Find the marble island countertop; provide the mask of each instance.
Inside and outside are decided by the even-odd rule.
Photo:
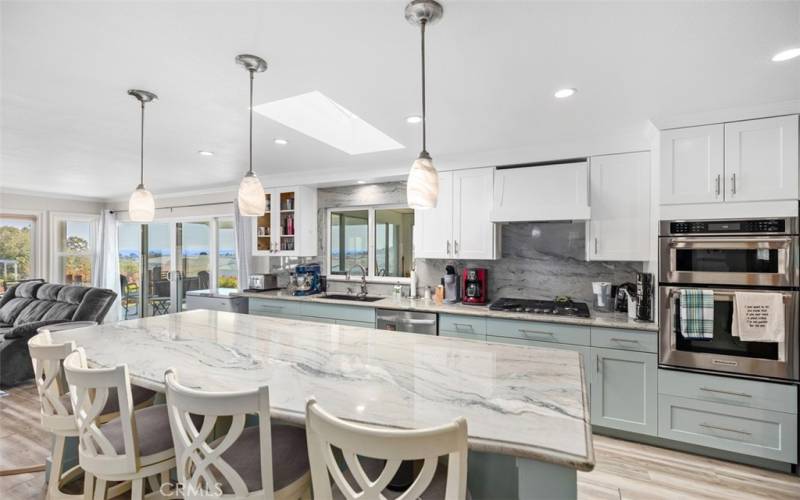
[[[625,313],[602,313],[591,311],[592,317],[585,318],[526,313],[496,311],[490,310],[488,306],[466,305],[462,303],[450,304],[437,304],[431,300],[404,298],[397,299],[390,297],[372,302],[341,300],[326,298],[321,294],[306,296],[294,296],[283,290],[263,292],[242,292],[235,295],[251,298],[274,299],[331,304],[351,305],[385,309],[396,309],[414,311],[487,317],[559,323],[587,326],[629,329],[634,330],[657,332],[659,327],[653,322],[642,322],[629,319]]]
[[[135,383],[157,390],[164,391],[164,371],[173,366],[185,385],[212,391],[246,390],[269,385],[273,417],[302,424],[306,398],[313,395],[327,410],[342,418],[368,424],[402,428],[423,428],[443,424],[463,415],[467,420],[470,448],[475,450],[552,463],[578,470],[592,470],[594,462],[587,393],[578,352],[496,344],[482,344],[466,340],[206,310],[198,310],[53,333],[54,341],[72,340],[85,349],[91,365],[105,367],[126,364]]]

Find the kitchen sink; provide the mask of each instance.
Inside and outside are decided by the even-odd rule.
[[[373,302],[381,300],[386,297],[378,297],[372,296],[360,297],[356,295],[336,294],[321,295],[320,298],[326,299],[351,301],[358,302]]]

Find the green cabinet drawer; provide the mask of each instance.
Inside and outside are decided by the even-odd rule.
[[[644,434],[656,435],[658,431],[657,420],[658,407],[657,378],[657,355],[652,353],[638,352],[626,350],[597,348],[591,347],[591,354],[591,423],[594,425]]]
[[[572,351],[581,354],[581,361],[583,369],[585,386],[585,390],[589,392],[590,374],[589,369],[590,349],[589,347],[567,344],[519,339],[510,337],[502,337],[487,335],[485,339],[489,342],[493,342],[526,346],[550,349],[559,349]]]
[[[748,380],[672,370],[659,369],[659,393],[712,402],[797,414],[797,386],[753,380]]]
[[[484,334],[468,333],[455,331],[439,330],[439,336],[444,337],[448,337],[479,341],[486,342],[486,335]]]
[[[334,324],[341,325],[360,327],[374,329],[375,327],[374,322],[365,322],[337,319]]]
[[[590,342],[590,327],[552,323],[511,320],[488,318],[487,323],[487,336],[505,337],[535,341],[588,346]]]
[[[250,314],[265,316],[271,316],[287,318],[297,318],[300,314],[300,303],[295,301],[266,299],[257,299],[249,298],[249,310]]]
[[[797,415],[786,413],[717,403],[661,394],[659,398],[659,437],[722,450],[791,463],[797,463]]]
[[[487,319],[483,317],[466,316],[447,314],[439,314],[439,332],[445,331],[471,335],[481,335],[485,337],[487,324]]]
[[[375,324],[375,311],[373,307],[355,306],[351,306],[339,304],[323,304],[307,302],[300,302],[300,315],[314,318],[326,318],[338,320],[354,321],[365,323]]]
[[[625,329],[609,328],[591,327],[591,345],[595,347],[657,353],[657,332],[631,330]]]

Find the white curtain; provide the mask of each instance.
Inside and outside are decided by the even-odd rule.
[[[252,217],[240,215],[238,199],[234,199],[233,204],[234,220],[235,248],[238,270],[238,275],[239,289],[244,291],[248,286],[248,281],[252,268],[252,255],[253,233]]]
[[[97,234],[96,245],[97,250],[94,259],[93,286],[109,289],[117,293],[117,299],[105,319],[106,322],[119,321],[121,287],[118,254],[117,229],[117,219],[115,214],[107,210],[102,210],[100,217]]]

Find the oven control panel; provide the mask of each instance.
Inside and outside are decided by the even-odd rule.
[[[716,221],[679,221],[670,223],[670,232],[673,234],[692,234],[703,233],[707,234],[722,233],[785,233],[786,229],[786,219],[758,219],[756,220]]]

